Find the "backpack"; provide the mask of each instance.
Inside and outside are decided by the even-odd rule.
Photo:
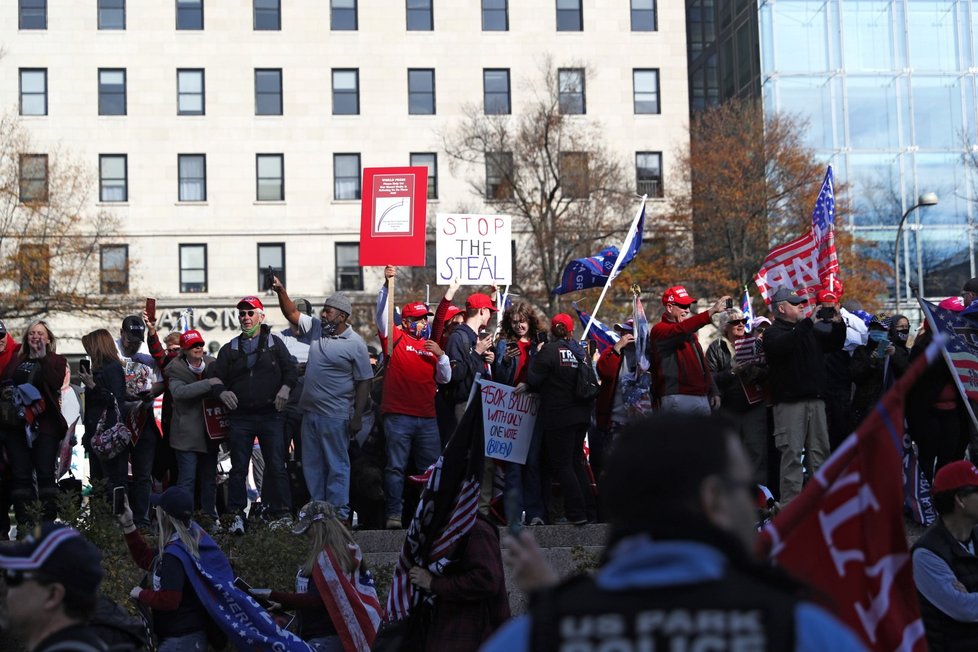
[[[589,401],[596,398],[600,390],[598,379],[593,366],[583,353],[574,346],[569,347],[577,360],[576,378],[574,392],[576,398],[583,401]]]

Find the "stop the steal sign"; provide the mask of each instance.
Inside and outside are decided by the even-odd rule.
[[[436,275],[438,285],[447,285],[456,281],[463,285],[508,285],[512,283],[512,257],[511,216],[505,215],[439,214],[436,223]]]

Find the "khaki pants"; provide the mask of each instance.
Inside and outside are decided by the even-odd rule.
[[[804,467],[810,478],[821,467],[829,452],[828,430],[824,402],[819,399],[777,404],[773,407],[775,444],[781,453],[780,479],[781,505],[786,505],[800,493],[803,483],[803,470],[802,455],[804,451]]]

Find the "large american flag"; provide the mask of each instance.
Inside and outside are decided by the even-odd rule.
[[[834,236],[834,226],[835,208],[832,166],[828,167],[813,210],[812,219],[813,234],[818,253],[819,276],[823,281],[830,276],[837,276],[839,272],[839,266]]]
[[[917,298],[932,332],[945,334],[947,338],[942,350],[942,354],[951,372],[953,378],[974,425],[978,428],[978,423],[968,401],[978,401],[978,323],[949,310],[944,309],[923,299]]]

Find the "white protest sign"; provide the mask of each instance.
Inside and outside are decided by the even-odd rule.
[[[519,394],[512,391],[516,388],[480,379],[484,428],[485,456],[520,464],[525,464],[541,400],[538,395],[525,393]]]
[[[436,220],[436,267],[437,285],[448,285],[456,281],[463,285],[508,285],[512,283],[512,258],[511,215],[479,215],[438,213]]]

